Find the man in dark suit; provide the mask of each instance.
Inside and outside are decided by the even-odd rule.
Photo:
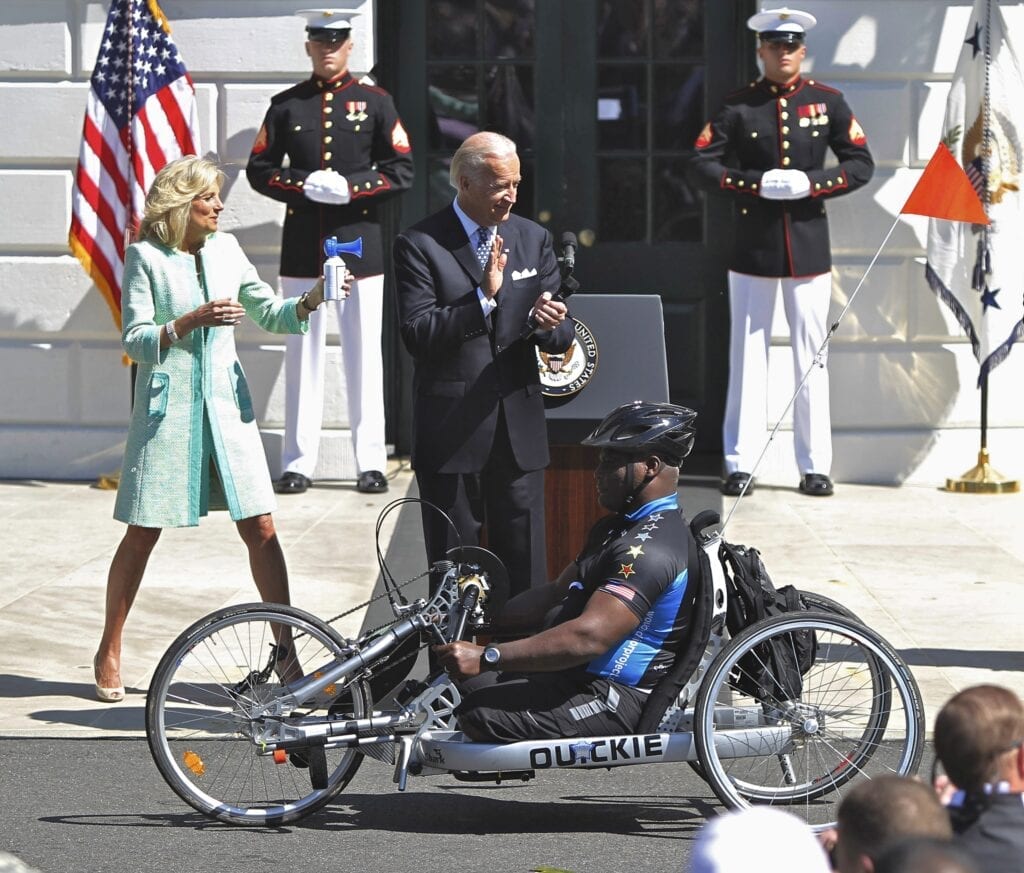
[[[487,545],[508,567],[513,594],[548,581],[544,519],[544,470],[550,459],[535,347],[552,354],[566,351],[575,334],[565,304],[551,299],[561,284],[550,233],[532,221],[511,214],[521,177],[515,143],[497,133],[478,133],[468,138],[453,155],[449,180],[458,193],[454,203],[420,222],[396,238],[394,252],[402,339],[415,361],[412,459],[421,496],[451,516],[456,532],[436,510],[423,506],[423,525],[428,558],[432,564],[457,544],[476,545],[486,523]],[[529,336],[528,318],[537,329]]]
[[[775,299],[780,290],[790,331],[796,383],[807,374],[793,405],[794,450],[800,474],[799,491],[814,497],[833,494],[829,382],[825,357],[815,358],[827,335],[832,285],[829,229],[825,203],[864,186],[872,176],[873,162],[863,130],[840,92],[800,74],[806,53],[805,34],[817,21],[810,13],[784,8],[760,12],[747,20],[748,27],[757,32],[765,77],[728,96],[716,117],[707,124],[697,140],[689,166],[699,185],[730,198],[735,205],[735,246],[728,273],[731,312],[730,369],[723,429],[725,472],[721,490],[730,497],[752,492],[751,470],[765,443],[768,358]],[[829,150],[836,156],[836,165],[824,168]]]

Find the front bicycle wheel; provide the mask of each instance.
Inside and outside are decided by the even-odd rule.
[[[884,774],[915,774],[923,752],[924,718],[919,689],[905,662],[878,634],[856,621],[834,614],[808,612],[766,619],[739,634],[713,661],[697,696],[695,708],[695,742],[706,777],[719,799],[732,809],[757,804],[784,805],[819,830],[832,824],[846,784]],[[791,675],[782,676],[783,664],[796,662],[794,634],[813,632],[817,644],[813,662],[796,683]],[[783,647],[793,658],[773,658],[774,647]]]
[[[159,662],[147,696],[146,719],[147,739],[157,767],[172,789],[191,806],[212,818],[236,824],[276,825],[295,821],[321,807],[348,784],[362,760],[362,754],[347,747],[302,749],[278,763],[265,741],[275,718],[257,713],[285,691],[284,683],[326,668],[346,654],[347,642],[330,626],[304,611],[278,604],[250,604],[224,608],[196,622],[175,640]],[[322,699],[305,701],[276,721],[295,723],[306,717],[344,714],[356,719],[367,716],[371,703],[365,684],[357,680],[342,688],[328,688]]]

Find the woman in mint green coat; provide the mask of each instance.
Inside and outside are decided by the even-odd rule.
[[[277,333],[306,333],[310,314],[323,300],[322,284],[300,298],[281,299],[260,279],[233,236],[218,231],[218,217],[224,207],[219,195],[224,176],[215,163],[191,155],[169,163],[156,175],[148,194],[138,242],[127,249],[122,285],[123,345],[128,355],[139,364],[131,419],[113,517],[129,525],[108,573],[104,632],[94,662],[97,697],[112,703],[125,699],[120,672],[121,632],[162,527],[195,526],[209,508],[227,508],[249,552],[250,567],[259,593],[264,601],[289,603],[287,569],[271,516],[276,504],[248,387],[235,349],[234,328],[246,315],[266,330]]]

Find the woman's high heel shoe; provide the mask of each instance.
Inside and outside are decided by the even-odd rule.
[[[96,682],[94,687],[96,696],[99,701],[107,703],[115,703],[123,701],[126,693],[124,686],[110,687],[103,687]],[[94,656],[94,677],[98,673],[97,662],[97,656]]]

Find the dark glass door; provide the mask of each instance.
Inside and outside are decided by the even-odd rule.
[[[704,0],[419,0],[382,4],[380,40],[393,67],[390,81],[413,141],[417,173],[416,187],[400,201],[403,227],[451,201],[447,161],[465,136],[482,129],[498,130],[518,142],[524,178],[516,211],[546,225],[556,238],[571,230],[580,241],[575,270],[584,292],[658,293],[663,301],[671,399],[697,409],[701,416],[697,452],[718,459],[727,356],[727,310],[724,262],[730,228],[727,209],[695,192],[683,177],[682,158],[706,121],[706,102],[713,106],[740,81],[740,58],[751,43],[742,23],[753,3]],[[630,342],[629,307],[623,313],[621,342]]]

